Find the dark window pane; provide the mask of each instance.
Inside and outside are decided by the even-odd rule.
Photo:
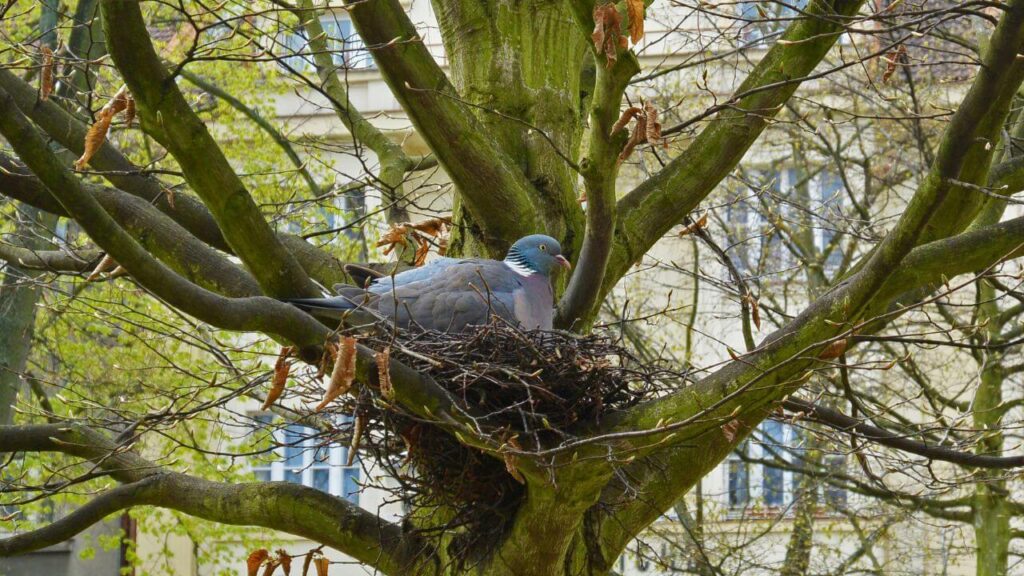
[[[783,470],[765,466],[763,473],[763,491],[765,504],[769,506],[782,506],[784,499],[784,475]]]
[[[746,505],[749,500],[749,478],[746,463],[737,460],[729,461],[728,473],[729,503],[730,507],[741,507]]]
[[[303,462],[303,454],[304,450],[303,443],[306,436],[304,427],[291,425],[286,428],[284,441],[285,445],[284,450],[284,464],[286,468],[292,468],[301,469]]]
[[[763,438],[765,443],[771,450],[777,452],[784,442],[784,431],[782,423],[774,420],[765,420],[762,425]]]
[[[271,471],[268,469],[258,469],[254,470],[254,474],[256,481],[263,482],[267,482],[271,480]]]
[[[350,467],[343,470],[342,491],[342,496],[351,502],[358,504],[360,487],[358,484],[360,470],[356,467]]]
[[[320,469],[316,469],[312,471],[312,487],[325,492],[329,492],[330,487],[329,482],[329,469],[322,468]]]

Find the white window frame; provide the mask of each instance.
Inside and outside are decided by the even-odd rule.
[[[328,494],[345,498],[358,506],[361,487],[361,469],[358,457],[353,461],[353,466],[346,466],[349,448],[334,442],[327,446],[328,460],[326,466],[315,466],[314,458],[319,451],[318,446],[322,443],[321,439],[307,437],[313,434],[312,429],[304,427],[307,431],[301,447],[302,464],[293,470],[299,474],[299,484],[309,487],[314,487],[314,470],[327,468],[328,472]],[[286,474],[290,469],[285,465],[287,445],[286,447],[287,426],[273,429],[274,440],[277,447],[273,450],[275,459],[271,462],[251,465],[253,475],[269,471],[269,481],[288,481]],[[353,476],[358,489],[351,494],[345,495],[345,478]]]
[[[794,473],[788,470],[782,470],[783,496],[781,504],[774,504],[770,506],[764,501],[764,465],[751,462],[745,462],[733,451],[726,458],[722,467],[724,480],[723,503],[726,508],[735,511],[759,506],[763,508],[774,509],[782,509],[791,504],[794,495],[793,490]],[[791,447],[797,441],[794,426],[782,424],[782,438],[778,447],[767,447],[763,444],[767,435],[762,428],[763,422],[747,442],[747,449],[751,458],[755,460],[771,458],[773,451],[777,452]],[[730,463],[735,461],[746,465],[748,484],[748,502],[743,506],[733,506],[730,502]]]
[[[355,70],[376,70],[376,64],[370,52],[365,46],[347,13],[329,13],[320,17],[319,21],[326,34],[333,64],[340,69]],[[278,43],[292,53],[282,59],[288,66],[296,70],[309,71],[314,68],[312,54],[309,54],[309,46],[304,29],[298,26],[294,29],[283,32]]]

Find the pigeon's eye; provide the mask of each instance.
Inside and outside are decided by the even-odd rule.
[[[546,252],[547,250],[547,246],[543,244],[541,244],[540,246],[539,244],[539,249]]]

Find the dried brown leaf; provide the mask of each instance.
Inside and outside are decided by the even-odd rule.
[[[290,576],[292,558],[284,549],[279,549],[275,551],[277,556],[277,561],[282,567],[285,576]]]
[[[430,245],[425,239],[418,237],[416,239],[417,248],[415,254],[414,253],[413,265],[417,267],[425,265],[429,251]]]
[[[268,559],[270,555],[268,550],[261,548],[253,552],[248,556],[247,561],[248,576],[257,576],[260,568],[264,561]]]
[[[658,121],[658,110],[649,102],[644,103],[645,127],[645,133],[646,141],[653,145],[657,144],[661,142],[661,125]]]
[[[42,61],[40,81],[40,100],[47,101],[52,93],[55,85],[54,74],[54,61],[52,49],[48,46],[42,46],[40,50],[42,54]]]
[[[736,439],[742,425],[741,420],[734,418],[720,427],[727,441],[731,443]]]
[[[507,472],[518,482],[521,484],[525,484],[525,479],[518,469],[518,458],[514,455],[507,451],[503,453],[503,458]],[[521,448],[515,436],[513,436],[506,441],[509,447],[516,449]]]
[[[127,109],[129,98],[126,87],[124,85],[99,112],[95,121],[88,131],[85,137],[83,154],[75,163],[75,168],[82,171],[93,156],[105,142],[107,133],[114,118],[117,114]]]
[[[623,111],[618,120],[613,126],[611,131],[611,135],[614,135],[625,128],[630,121],[642,113],[642,109],[635,107],[630,107]]]
[[[626,160],[631,154],[634,148],[645,141],[646,135],[646,122],[644,116],[640,115],[636,119],[633,130],[630,137],[619,156],[618,160],[620,163]]]
[[[642,38],[644,34],[644,0],[626,0],[627,13],[629,21],[629,28],[630,38],[633,44],[637,44]]]
[[[603,6],[595,6],[593,13],[593,18],[595,23],[595,27],[591,37],[594,44],[595,51],[599,53],[603,51],[605,40],[605,28],[604,21],[606,14]]]
[[[319,411],[325,408],[331,401],[344,394],[350,389],[355,376],[356,356],[356,338],[346,335],[342,340],[335,359],[335,363],[327,389],[321,402],[314,410]]]
[[[317,571],[317,576],[328,576],[329,564],[329,559],[324,556],[319,556],[314,561]]]
[[[759,300],[752,295],[748,293],[746,296],[750,305],[751,309],[752,316],[752,320],[757,330],[761,330],[761,320],[759,306]]]
[[[394,400],[394,390],[390,374],[390,354],[391,350],[388,346],[375,355],[378,372],[379,386],[382,397],[386,400],[390,402]]]
[[[829,343],[822,351],[819,355],[819,359],[825,360],[838,358],[844,354],[848,346],[848,339],[845,338]]]
[[[306,556],[303,564],[302,575],[300,576],[308,576],[308,572],[313,560],[313,552],[306,554]]]
[[[266,410],[271,407],[274,403],[282,394],[290,371],[290,365],[287,360],[295,348],[289,346],[287,347],[282,347],[275,364],[273,377],[270,389],[260,410]]]
[[[375,247],[386,247],[383,254],[388,255],[394,250],[395,246],[405,244],[408,231],[408,224],[393,224],[377,243]]]
[[[626,48],[626,40],[621,31],[621,18],[613,2],[595,6],[593,14],[595,27],[592,38],[597,53],[605,53],[607,69],[613,67],[617,59],[618,50]]]
[[[354,418],[352,438],[346,463],[346,466],[352,466],[355,460],[358,451],[365,426],[366,420],[366,416],[361,413],[356,413]]]
[[[886,84],[896,71],[900,65],[906,65],[909,61],[906,46],[901,44],[898,48],[888,53],[883,59],[887,64],[881,80]]]
[[[100,275],[118,266],[117,262],[109,254],[105,254],[98,264],[85,280],[88,282],[93,282],[100,278]]]
[[[83,154],[76,161],[74,165],[76,170],[83,170],[91,159],[106,140],[106,135],[114,115],[105,115],[101,114],[89,129],[85,137]]]
[[[505,466],[508,472],[515,480],[521,484],[525,484],[525,479],[519,471],[517,465],[517,457],[514,455],[507,452],[503,454]]]
[[[707,227],[708,219],[708,213],[704,213],[699,219],[683,228],[678,234],[679,237],[687,236]]]
[[[451,225],[452,221],[452,216],[443,216],[429,219],[415,224],[406,224],[411,228],[429,235],[437,237],[443,235]]]
[[[131,126],[133,121],[137,114],[136,106],[136,102],[133,97],[129,93],[127,100],[125,111],[124,119],[126,126]]]

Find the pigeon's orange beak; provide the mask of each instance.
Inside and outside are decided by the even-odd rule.
[[[570,262],[562,255],[556,255],[555,259],[561,266],[567,270],[571,270],[572,266]]]

